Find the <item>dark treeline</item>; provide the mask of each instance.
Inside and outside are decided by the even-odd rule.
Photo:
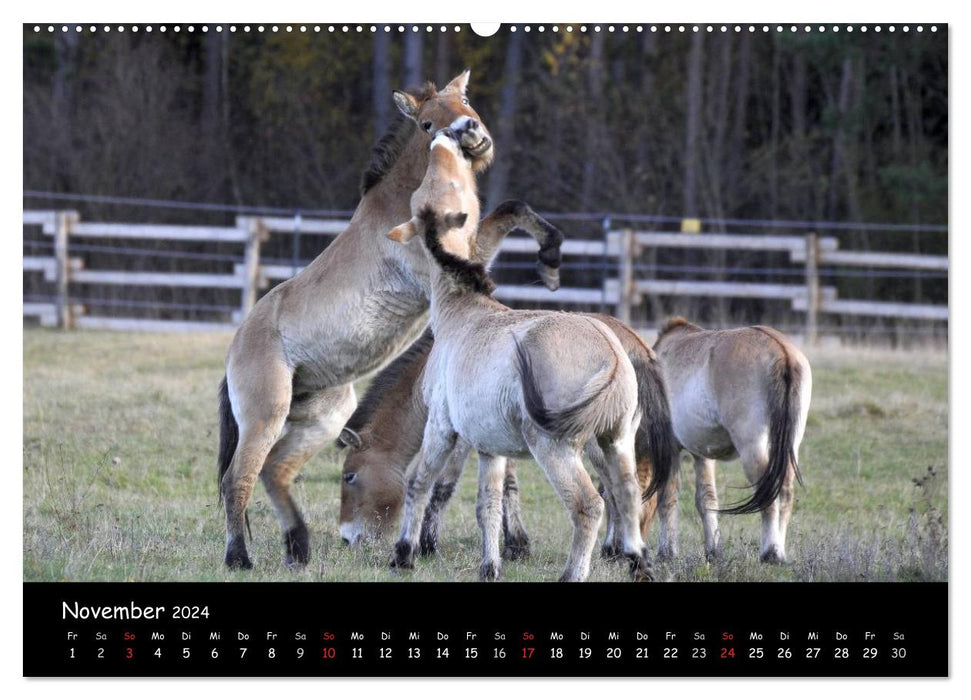
[[[483,181],[482,193],[489,201],[516,195],[547,211],[598,211],[715,217],[927,223],[947,223],[947,42],[946,33],[751,33],[551,32],[508,32],[484,40],[470,31],[342,34],[213,32],[35,33],[28,27],[24,39],[24,182],[29,189],[290,207],[350,209],[356,205],[358,180],[373,143],[394,117],[390,91],[427,78],[441,84],[464,67],[472,68],[471,99],[497,139],[497,164]]]
[[[947,32],[736,32],[564,31],[508,31],[484,40],[464,26],[462,32],[242,32],[34,33],[29,26],[24,35],[24,178],[25,189],[290,208],[351,210],[357,204],[359,179],[374,143],[397,119],[390,92],[430,79],[440,86],[467,66],[473,70],[469,96],[496,138],[498,159],[480,183],[487,206],[509,196],[524,199],[541,211],[613,213],[688,217],[925,224],[947,224],[948,206]],[[644,251],[638,276],[798,283],[781,253],[650,251]],[[633,314],[645,324],[678,312],[704,323],[802,323],[787,301],[650,297]],[[840,298],[946,303],[947,277],[824,272],[823,284],[837,286]],[[123,251],[82,251],[87,267],[231,272],[231,262],[210,260],[208,253],[239,254],[235,246],[194,244],[197,261],[137,254],[167,248],[160,240]],[[86,220],[232,224],[233,214],[63,202],[28,198],[30,208],[76,208]],[[159,299],[177,305],[236,305],[234,290],[85,289],[81,294],[146,304],[140,313],[181,318],[182,311],[149,309]],[[947,253],[946,233],[855,229],[837,232],[842,248]],[[330,240],[322,236],[277,237],[264,247],[263,258],[297,262],[315,256]],[[580,262],[568,271],[572,285],[597,285],[608,272],[598,261]],[[602,236],[599,216],[584,222],[559,222],[568,236]],[[531,283],[531,262],[523,258],[518,268],[496,271],[502,283]],[[33,277],[25,276],[25,294],[46,295]],[[46,250],[43,237],[25,241],[25,250]],[[806,233],[777,226],[758,230],[770,233]],[[842,324],[870,323],[850,316]]]

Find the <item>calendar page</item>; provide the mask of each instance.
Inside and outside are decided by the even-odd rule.
[[[23,26],[23,511],[24,677],[948,677],[949,466],[948,25],[815,23],[703,24],[180,24],[28,23]]]

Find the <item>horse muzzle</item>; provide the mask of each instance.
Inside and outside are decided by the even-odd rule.
[[[357,548],[361,541],[364,533],[363,528],[357,523],[353,521],[340,523],[340,534],[344,543],[352,548]]]
[[[490,137],[475,131],[466,131],[462,136],[460,142],[465,153],[471,157],[476,158],[480,158],[487,154],[493,147],[493,143]]]

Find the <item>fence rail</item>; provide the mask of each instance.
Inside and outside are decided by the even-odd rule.
[[[347,228],[347,219],[294,216],[236,216],[235,226],[210,226],[82,221],[75,211],[23,211],[23,226],[40,226],[43,235],[53,237],[53,244],[33,243],[51,254],[23,256],[24,274],[39,274],[44,282],[54,287],[49,300],[24,300],[24,316],[37,318],[42,325],[82,328],[172,330],[206,330],[231,328],[250,311],[262,290],[303,270],[304,262],[296,259],[296,238],[293,263],[261,262],[261,250],[274,234],[335,236]],[[820,285],[820,277],[830,274],[819,267],[888,268],[926,273],[948,273],[948,257],[881,251],[841,250],[835,236],[720,233],[694,234],[612,227],[605,217],[602,239],[567,239],[562,248],[566,268],[600,269],[603,273],[594,286],[568,286],[552,293],[537,285],[499,285],[495,294],[499,299],[559,306],[598,305],[611,309],[621,319],[630,320],[632,311],[650,295],[774,299],[789,303],[791,309],[805,314],[805,334],[811,343],[815,338],[821,314],[947,322],[948,306],[863,299],[840,299],[836,287]],[[213,321],[171,320],[91,315],[72,288],[78,285],[174,289],[239,290],[238,309]],[[641,264],[645,253],[665,248],[687,251],[717,250],[788,254],[788,274],[802,278],[795,283],[654,278],[659,267]],[[232,266],[221,272],[88,269],[83,258],[70,255],[74,239],[165,241],[187,244],[211,243],[241,246],[240,255],[210,253],[139,250],[144,256],[215,260]],[[534,254],[538,247],[532,238],[516,235],[506,238],[499,252],[510,255]],[[120,250],[109,245],[75,243],[74,253]],[[200,304],[198,309],[211,310],[225,307]]]

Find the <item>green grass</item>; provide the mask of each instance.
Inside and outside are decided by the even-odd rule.
[[[250,508],[254,539],[250,547],[256,569],[236,574],[222,568],[224,525],[215,482],[216,391],[229,335],[164,335],[24,330],[24,579],[28,581],[401,580],[386,567],[390,541],[352,551],[342,545],[338,532],[340,455],[329,447],[306,466],[293,489],[312,531],[312,563],[304,572],[289,572],[282,566],[283,544],[272,508],[259,485]],[[800,456],[806,485],[798,489],[787,549],[791,562],[778,567],[758,563],[759,516],[721,517],[725,557],[709,566],[702,557],[702,532],[694,506],[694,474],[687,459],[683,462],[680,517],[681,556],[673,563],[655,565],[662,579],[690,581],[945,580],[947,576],[947,359],[945,354],[841,349],[813,353],[814,399]],[[507,564],[502,576],[509,581],[556,580],[565,561],[571,534],[566,514],[536,465],[520,466],[521,502],[535,552],[527,562]],[[480,545],[474,513],[475,477],[471,462],[447,515],[439,556],[420,562],[408,580],[476,580]],[[722,502],[736,501],[745,477],[736,461],[719,467],[718,484]],[[625,567],[596,561],[591,580],[626,580]]]

